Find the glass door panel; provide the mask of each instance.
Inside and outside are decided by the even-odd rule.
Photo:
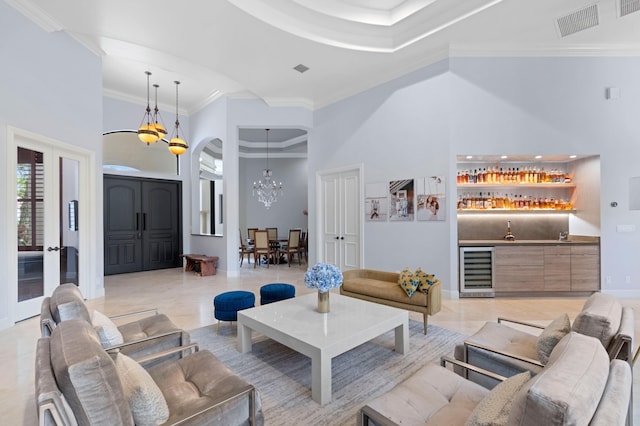
[[[18,147],[18,160],[16,168],[16,188],[17,192],[16,207],[16,212],[18,263],[18,302],[44,296],[44,263],[43,255],[44,227],[44,156],[42,152],[21,147]]]
[[[79,174],[80,162],[74,158],[68,158],[62,150],[31,140],[19,140],[17,150],[16,177],[17,273],[17,320],[24,319],[38,314],[44,296],[49,296],[56,287],[62,283],[70,282],[79,285],[79,256],[80,224],[78,218],[78,212],[81,207],[79,192]]]
[[[60,171],[60,208],[59,215],[60,237],[60,283],[73,283],[79,286],[79,223],[78,218],[79,200],[79,161],[63,157],[59,157]]]

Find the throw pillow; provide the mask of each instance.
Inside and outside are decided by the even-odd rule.
[[[106,348],[125,343],[122,335],[115,324],[105,315],[95,310],[92,317],[92,324],[97,333],[103,348]]]
[[[124,395],[130,406],[135,425],[138,426],[156,425],[161,424],[167,421],[169,417],[169,410],[165,399],[160,389],[146,370],[139,364],[128,356],[118,353],[115,360],[117,372],[123,387]]]
[[[467,420],[464,426],[498,426],[507,425],[508,417],[515,394],[531,379],[531,372],[527,371],[511,377],[500,383],[492,389],[490,393],[484,397],[474,409]]]
[[[570,321],[567,314],[563,314],[551,322],[542,332],[539,336],[536,343],[536,348],[538,359],[542,364],[546,364],[552,351],[558,342],[567,334],[571,331]]]
[[[417,268],[414,274],[414,278],[418,283],[417,291],[423,292],[424,293],[428,293],[430,287],[436,282],[436,277],[432,274],[428,274],[420,268]]]
[[[411,297],[415,292],[419,284],[414,280],[414,275],[410,268],[404,268],[400,274],[398,283],[408,296]]]

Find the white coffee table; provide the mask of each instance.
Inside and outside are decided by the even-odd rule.
[[[260,333],[312,359],[312,399],[322,405],[331,401],[331,362],[334,357],[358,346],[390,330],[395,330],[395,351],[401,354],[407,353],[409,348],[408,325],[408,311],[345,296],[332,292],[330,296],[330,313],[322,314],[317,312],[317,294],[313,293],[282,301],[244,310],[238,312],[238,351],[245,353],[252,350],[252,330]]]

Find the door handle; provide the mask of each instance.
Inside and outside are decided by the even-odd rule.
[[[48,247],[47,250],[49,252],[53,251],[57,251],[61,250],[61,247],[57,247],[57,246],[55,247]]]
[[[147,215],[148,214],[144,213],[142,215],[142,230],[145,231],[146,229],[146,219]]]
[[[140,213],[136,213],[136,230],[137,232],[140,228]]]
[[[344,236],[341,236],[340,239],[343,240],[344,240]]]
[[[335,239],[338,240],[341,238],[338,236],[336,236]]]

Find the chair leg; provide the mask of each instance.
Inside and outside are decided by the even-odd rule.
[[[217,324],[216,335],[218,335],[219,331],[220,324],[220,320],[218,320]]]
[[[428,315],[427,313],[423,313],[424,328],[424,332],[425,336],[427,334],[428,322]]]

